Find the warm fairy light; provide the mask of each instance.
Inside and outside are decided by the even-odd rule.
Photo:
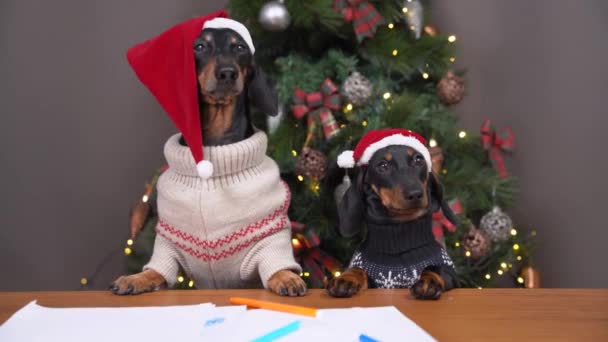
[[[517,251],[518,249],[519,251],[520,246],[518,244],[514,244],[513,246],[513,250]]]
[[[512,228],[510,232],[510,233],[512,236],[516,236],[517,234],[517,230],[514,228]]]
[[[300,277],[304,276],[303,275],[302,271],[300,274]]]
[[[451,63],[454,63],[456,59],[455,57],[450,57],[449,60]]]
[[[403,13],[407,13],[408,12],[408,8],[407,7],[403,7],[402,10]]]
[[[291,153],[294,157],[297,156],[297,151],[296,150],[292,150]]]
[[[499,269],[497,272],[498,275],[503,275],[504,272],[503,271]]]
[[[459,247],[460,245],[461,244],[457,241],[456,243],[455,241],[455,247]]]
[[[483,288],[480,286],[476,287],[480,290]]]
[[[411,28],[410,29],[413,31],[415,31],[416,27],[413,25],[409,27]]]
[[[142,202],[146,203],[147,201],[148,203],[149,197],[148,195],[147,195],[143,195],[142,198]]]
[[[465,138],[467,134],[465,131],[460,131],[458,135],[458,137],[462,139],[463,138]]]
[[[304,277],[306,277],[310,276],[310,273],[309,272],[305,272],[303,273]]]
[[[422,76],[424,79],[428,79],[429,78],[429,74],[425,72],[422,74]]]
[[[353,105],[350,103],[348,103],[345,108],[347,111],[351,111],[353,109]]]
[[[132,252],[131,248],[127,247],[124,249],[125,256],[126,255],[130,255]]]
[[[485,279],[489,280],[490,278],[491,280],[491,276],[489,273],[485,275]]]
[[[518,277],[517,280],[518,283],[523,284],[524,283],[524,279],[522,277]]]
[[[184,281],[184,277],[180,275],[181,276],[178,276],[177,280],[180,284],[181,283]]]
[[[470,251],[466,251],[465,254],[466,257],[470,257],[471,256],[471,252]]]
[[[394,24],[393,23],[389,23],[388,26],[389,29],[393,29],[394,28]]]
[[[503,269],[506,268],[507,268],[507,263],[503,262],[502,261],[501,266]]]
[[[521,261],[522,257],[521,259],[521,255],[518,255],[517,257],[517,261]]]
[[[301,245],[298,239],[294,238],[292,240],[292,245],[296,248],[300,248],[301,246]]]
[[[448,173],[447,169],[443,169],[442,172],[442,174],[447,174]]]
[[[346,124],[342,124],[341,123],[340,128],[342,128],[346,127]]]
[[[81,285],[87,285],[88,281],[86,277],[82,277],[80,281]]]
[[[365,127],[367,126],[368,122],[365,120],[364,119],[361,123],[362,126]]]
[[[386,100],[388,100],[391,96],[390,92],[386,92],[383,94],[383,98]]]
[[[334,271],[334,276],[337,277],[339,277],[341,274],[341,272],[337,271],[335,273]]]
[[[536,230],[533,230],[531,233],[532,236],[536,236],[537,234]]]
[[[436,140],[432,138],[429,141],[429,146],[432,147],[436,147],[438,145]]]
[[[451,43],[455,42],[456,41],[456,37],[455,35],[451,35],[448,37],[448,41]]]
[[[130,246],[134,245],[133,244],[133,240],[132,239],[128,239],[127,241],[127,245]]]
[[[192,288],[193,286],[194,288],[194,281],[192,280],[190,280],[188,284],[188,287]]]
[[[298,181],[302,182],[303,180],[304,182],[304,177],[302,175],[298,175],[297,177]]]
[[[398,54],[398,50],[396,49],[395,49],[392,51],[392,55],[395,56],[399,55]]]

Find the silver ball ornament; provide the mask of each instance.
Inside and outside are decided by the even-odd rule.
[[[496,205],[491,211],[487,213],[481,218],[480,225],[480,229],[487,233],[492,241],[503,241],[507,239],[513,226],[511,218],[505,213]]]
[[[258,19],[260,23],[263,28],[269,31],[282,31],[286,29],[290,24],[290,15],[287,9],[282,0],[273,0],[263,5],[260,10]]]
[[[356,106],[360,106],[366,103],[371,96],[373,91],[373,85],[366,77],[355,71],[349,76],[345,80],[341,88],[341,92],[343,97]]]

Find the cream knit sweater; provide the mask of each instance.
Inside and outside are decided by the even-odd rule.
[[[276,272],[283,269],[289,269],[299,273],[301,269],[294,259],[291,243],[291,231],[287,211],[290,201],[290,193],[286,184],[281,181],[277,164],[266,155],[267,137],[263,132],[256,132],[250,138],[234,144],[204,148],[204,156],[214,164],[213,178],[202,180],[197,174],[196,166],[188,147],[179,144],[180,134],[172,135],[165,145],[164,152],[170,168],[161,175],[157,185],[159,220],[156,228],[157,234],[151,261],[143,268],[154,270],[161,274],[170,286],[174,284],[180,267],[195,281],[198,288],[238,288],[267,287],[267,281]]]

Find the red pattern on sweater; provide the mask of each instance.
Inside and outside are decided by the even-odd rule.
[[[291,199],[291,193],[289,187],[285,182],[281,181],[281,183],[284,187],[286,192],[286,197],[282,205],[275,210],[268,216],[261,220],[240,229],[230,234],[214,240],[206,240],[192,235],[172,226],[165,221],[159,218],[159,227],[156,228],[157,233],[161,233],[160,227],[167,233],[176,237],[186,242],[192,243],[198,247],[205,249],[214,249],[219,248],[236,240],[247,236],[254,233],[267,225],[281,215],[285,215]]]
[[[172,242],[178,247],[187,253],[206,262],[211,260],[216,261],[231,256],[268,236],[278,232],[286,227],[287,217],[283,216],[280,221],[268,230],[243,242],[221,251],[213,253],[208,253],[198,250],[174,240],[169,236],[158,230],[157,233]]]

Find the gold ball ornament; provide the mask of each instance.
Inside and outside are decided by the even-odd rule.
[[[463,99],[465,90],[464,81],[458,76],[451,71],[448,71],[440,81],[437,85],[437,92],[438,96],[442,103],[449,105],[457,104]]]

